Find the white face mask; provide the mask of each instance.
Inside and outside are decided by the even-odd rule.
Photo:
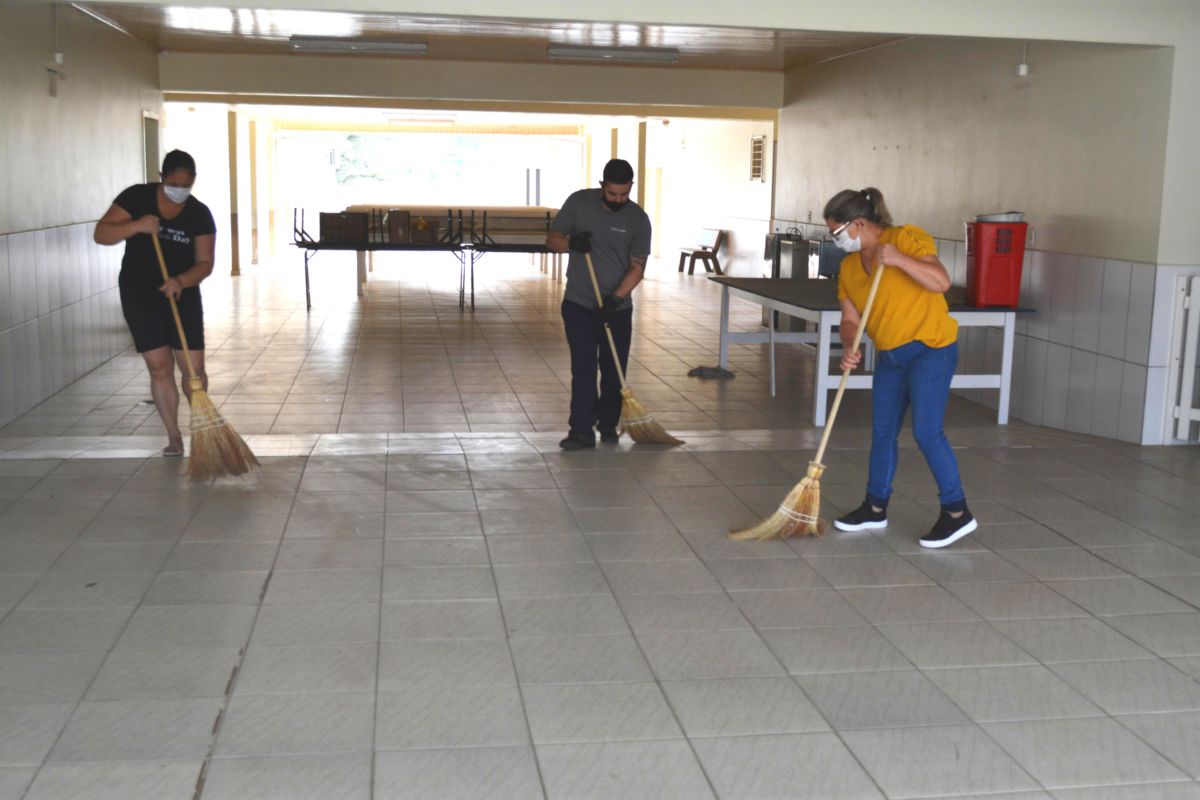
[[[191,187],[180,187],[170,186],[163,184],[163,190],[166,198],[173,203],[180,204],[185,203],[191,193]]]
[[[847,253],[857,252],[861,250],[861,241],[850,237],[847,229],[843,229],[834,234],[834,242],[838,248]]]

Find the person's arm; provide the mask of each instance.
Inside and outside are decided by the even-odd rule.
[[[937,257],[932,255],[916,257],[906,255],[892,243],[882,245],[880,257],[887,266],[899,268],[925,289],[944,294],[951,286],[951,281],[946,269]]]
[[[628,298],[636,286],[644,279],[646,262],[646,256],[630,256],[629,268],[616,288],[611,294],[619,300]]]
[[[546,246],[551,252],[560,253],[568,252],[569,247],[569,237],[565,234],[556,230],[550,230],[546,239]]]
[[[569,239],[572,232],[576,230],[575,219],[575,194],[571,194],[564,202],[552,221],[546,239],[546,246],[551,252],[560,253],[565,253],[569,251]]]
[[[160,287],[160,291],[177,299],[183,290],[198,285],[212,273],[214,266],[215,234],[195,236],[194,245],[196,261],[188,270],[170,278]]]
[[[636,228],[631,245],[631,252],[628,270],[612,293],[620,301],[627,299],[644,278],[647,260],[652,247],[652,229],[648,218],[642,214],[643,222]]]
[[[840,366],[842,370],[853,370],[857,368],[861,359],[861,351],[851,349],[861,322],[861,316],[858,310],[849,298],[844,298],[840,301],[842,316],[839,325],[839,337],[841,341],[843,352]]]
[[[127,210],[114,203],[97,223],[94,231],[93,238],[96,243],[102,245],[114,245],[124,241],[137,234],[145,234],[156,235],[159,229],[159,220],[157,216],[151,215],[146,215],[135,220]]]

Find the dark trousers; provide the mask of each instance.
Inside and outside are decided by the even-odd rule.
[[[616,428],[620,418],[621,408],[620,383],[604,328],[593,310],[564,299],[561,310],[571,357],[571,395],[569,425],[571,431],[591,435],[594,426],[603,430]],[[629,308],[617,313],[609,322],[623,372],[627,367],[631,338],[633,309]],[[597,392],[597,367],[601,375]]]

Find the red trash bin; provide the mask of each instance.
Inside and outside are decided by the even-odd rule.
[[[977,307],[998,306],[1015,307],[1018,303],[1027,228],[1029,224],[1022,222],[968,222],[966,226],[966,248],[967,270],[966,293],[968,304]]]

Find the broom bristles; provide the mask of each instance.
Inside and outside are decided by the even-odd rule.
[[[776,511],[753,527],[730,532],[729,537],[737,541],[762,541],[777,538],[782,539],[794,536],[822,535],[824,529],[819,517],[820,509],[820,479],[825,466],[817,462],[810,462],[806,475],[789,493]]]
[[[207,393],[194,386],[191,395],[191,450],[187,473],[192,480],[206,480],[225,475],[235,476],[244,474],[260,463],[243,440],[216,409]]]
[[[654,419],[628,388],[623,388],[621,392],[622,396],[622,428],[636,443],[656,443],[674,445],[684,444],[683,440],[678,439],[670,434],[658,423]]]

